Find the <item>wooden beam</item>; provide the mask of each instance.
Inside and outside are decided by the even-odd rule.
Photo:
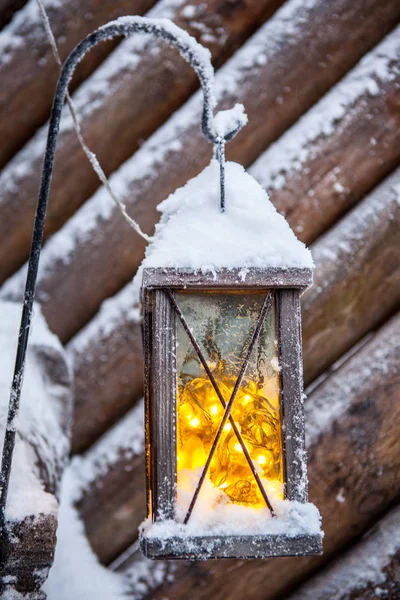
[[[119,47],[74,96],[74,103],[81,121],[83,134],[89,146],[95,150],[106,173],[111,173],[136,150],[141,141],[149,137],[190,95],[199,84],[194,71],[180,56],[176,49],[168,48],[164,42],[149,36],[138,36],[124,42]],[[161,0],[147,15],[156,18],[169,18],[188,31],[211,50],[214,63],[218,67],[284,0],[244,0],[232,3],[218,0],[186,0],[181,3],[172,3],[168,0]],[[10,275],[26,258],[29,247],[39,179],[48,127],[43,127],[4,170],[0,185],[0,207],[5,220],[0,223],[0,278]],[[58,229],[68,218],[99,186],[98,178],[80,148],[69,115],[61,125],[47,221],[46,236]],[[141,0],[135,11],[130,4],[130,12],[138,13],[140,6],[147,9],[155,0]],[[46,82],[46,90],[52,95],[55,88]],[[7,247],[7,259],[4,263],[1,258]],[[106,3],[97,3],[104,10]],[[197,121],[194,128],[197,133],[199,128]],[[8,220],[8,228],[1,227]]]
[[[310,382],[337,360],[370,330],[376,328],[400,306],[400,276],[398,256],[400,221],[400,168],[388,178],[331,230],[311,247],[316,266],[314,284],[303,296],[304,375],[306,383]]]
[[[400,74],[397,67],[400,56],[400,29],[399,27],[372,52],[364,57],[353,71],[349,74],[257,160],[250,170],[251,174],[267,189],[276,208],[284,214],[300,239],[308,243],[313,241],[356,203],[400,162],[400,105],[398,91],[400,84]]]
[[[375,600],[379,598],[396,598],[400,592],[398,575],[400,567],[400,507],[396,507],[377,523],[364,535],[362,540],[320,573],[291,595],[287,600],[352,600]]]
[[[377,326],[395,310],[399,303],[397,244],[400,216],[398,200],[400,181],[400,168],[379,186],[332,230],[312,247],[316,268],[314,286],[303,296],[303,325],[305,378],[308,383],[356,343],[369,331]],[[108,426],[125,413],[135,400],[142,394],[143,366],[138,295],[133,286],[129,284],[116,296],[108,301],[87,327],[69,343],[68,352],[74,365],[76,401],[72,448],[75,453],[87,448]]]
[[[232,60],[217,78],[221,106],[230,107],[236,101],[243,102],[249,115],[249,124],[228,147],[228,157],[248,165],[353,66],[400,18],[400,6],[397,0],[378,3],[373,0],[316,0],[301,6],[293,0],[283,6]],[[103,75],[101,87],[111,91],[99,99],[100,72],[76,100],[84,116],[84,131],[89,143],[96,151],[107,173],[116,168],[135,148],[139,139],[143,139],[178,106],[179,102],[169,100],[165,106],[165,91],[169,89],[172,100],[178,88],[182,101],[189,81],[176,88],[168,66],[172,65],[174,75],[186,73],[181,62],[158,60],[146,50],[138,64],[136,48],[133,74],[131,54],[122,58],[121,70],[112,63],[113,77]],[[63,299],[68,305],[68,311],[62,308],[63,320],[58,317],[54,308],[46,312],[51,325],[66,340],[97,310],[102,299],[114,293],[130,278],[143,256],[143,244],[124,223],[117,211],[105,209],[109,202],[101,192],[90,202],[91,222],[98,220],[94,237],[86,230],[81,246],[62,258],[57,266],[61,281],[42,284],[60,307]],[[131,212],[150,233],[158,217],[155,208],[166,196],[201,170],[210,159],[211,150],[199,131],[201,100],[197,98],[171,119],[166,126],[148,141],[131,161],[127,162],[112,181]],[[0,227],[0,277],[9,276],[26,257],[31,235],[32,220],[45,136],[42,131],[5,170],[0,183],[0,207],[6,227]],[[61,136],[49,208],[48,233],[55,230],[90,194],[99,183],[78,149],[74,134],[68,124],[68,136]],[[72,238],[80,235],[72,222],[69,229]],[[79,289],[79,302],[71,298],[72,288]],[[94,100],[92,105],[87,99],[90,89]],[[90,287],[86,274],[91,269]],[[226,3],[216,2],[219,7],[226,7]],[[262,4],[252,0],[253,7]],[[101,211],[93,209],[101,204]],[[227,21],[221,16],[221,25]]]
[[[4,165],[23,145],[45,121],[48,117],[58,76],[59,69],[53,57],[36,0],[29,0],[25,7],[15,14],[12,21],[0,34],[0,54],[3,59],[0,63],[0,78],[2,82],[0,94],[0,137],[8,142],[0,145],[0,168]],[[58,43],[61,59],[64,60],[75,45],[85,36],[108,20],[127,14],[142,14],[151,7],[155,0],[119,0],[115,3],[101,2],[94,0],[85,0],[83,7],[81,0],[70,0],[60,3],[44,2],[55,37]],[[83,81],[100,63],[116,44],[104,44],[92,52],[85,60],[74,79],[74,87]],[[85,13],[85,18],[77,18],[83,9]]]
[[[398,363],[399,359],[400,319],[400,314],[381,329],[374,338],[316,389],[306,402],[306,433],[309,457],[310,498],[322,511],[325,534],[323,557],[308,559],[281,559],[278,564],[274,561],[258,561],[174,564],[175,577],[172,583],[165,582],[155,597],[186,598],[191,595],[200,599],[219,594],[235,599],[243,597],[244,589],[249,600],[260,599],[260,589],[265,599],[280,597],[295,584],[325,562],[337,551],[367,528],[376,517],[386,509],[398,494],[396,483],[400,472],[400,455],[397,448],[397,433],[400,422]],[[93,483],[85,485],[79,506],[92,544],[103,560],[108,561],[135,540],[138,523],[145,513],[143,480],[144,476],[144,458],[136,455],[131,459],[132,469],[118,458],[109,462],[101,475],[101,465],[93,477]],[[105,482],[113,478],[113,489],[123,490],[124,498],[121,504]],[[102,445],[102,455],[119,456],[115,451],[107,452],[107,444]],[[226,570],[229,566],[230,578],[226,579]],[[112,519],[104,518],[106,514],[115,515]]]

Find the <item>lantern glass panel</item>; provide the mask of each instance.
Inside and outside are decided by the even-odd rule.
[[[273,303],[263,324],[259,338],[250,356],[243,379],[232,406],[231,416],[267,493],[283,498],[283,463],[278,358],[275,311]],[[181,292],[176,292],[176,301],[202,353],[226,404],[228,403],[246,356],[267,292]],[[213,386],[189,337],[178,319],[176,319],[177,417],[177,514],[186,512],[203,470],[225,411],[224,407]],[[245,455],[240,440],[232,427],[232,421],[228,420],[225,424],[199,497],[212,504],[238,504],[256,508],[265,507],[265,502]]]

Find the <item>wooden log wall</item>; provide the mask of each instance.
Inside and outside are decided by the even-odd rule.
[[[250,119],[249,124],[229,146],[228,157],[248,165],[273,141],[354,65],[367,50],[374,46],[400,19],[400,6],[396,0],[379,3],[374,0],[336,0],[333,12],[331,0],[317,0],[302,6],[292,0],[283,6],[236,56],[219,77],[221,104],[230,107],[236,100],[244,103]],[[165,115],[177,108],[175,85],[179,86],[179,80],[171,85],[170,63],[175,74],[185,72],[180,58],[166,62],[149,55],[145,48],[140,64],[132,71],[132,57],[116,55],[122,65],[108,86],[113,92],[112,97],[107,93],[98,105],[98,79],[94,83],[94,92],[87,88],[81,101],[86,105],[90,96],[94,96],[96,110],[84,116],[84,134],[97,153],[106,173],[116,168],[136,147],[138,140],[150,134],[152,129],[143,116],[149,106],[157,117],[153,127],[160,124],[159,114]],[[151,232],[157,219],[155,207],[164,197],[200,171],[210,159],[211,149],[199,131],[200,98],[196,109],[184,110],[179,118],[172,119],[162,134],[152,138],[137,156],[114,181],[115,187],[145,230]],[[56,304],[64,297],[68,304],[74,301],[70,294],[70,277],[76,279],[100,262],[108,267],[97,274],[108,272],[106,282],[91,278],[90,291],[84,283],[79,282],[81,315],[75,314],[72,323],[63,318],[64,327],[56,330],[64,339],[68,338],[94,313],[102,299],[115,292],[129,279],[143,256],[143,246],[112,210],[109,218],[98,224],[96,249],[88,242],[76,256],[70,256],[67,274],[62,274],[62,284],[51,281],[48,286]],[[0,205],[8,227],[1,227],[0,270],[3,278],[11,273],[27,256],[45,135],[44,131],[4,170],[0,185]],[[98,185],[97,179],[79,150],[73,132],[60,138],[48,215],[48,232],[54,231]],[[50,308],[47,316],[53,329],[62,323]],[[171,89],[168,105],[164,106],[165,89]],[[154,81],[155,91],[148,90],[147,81]],[[155,85],[159,77],[165,83],[160,87]],[[102,125],[107,114],[107,128]],[[262,4],[253,0],[253,7]],[[113,237],[111,229],[119,234]]]
[[[277,599],[290,592],[313,594],[313,574],[350,545],[399,498],[398,400],[400,395],[398,374],[399,314],[388,321],[400,308],[398,250],[400,175],[399,33],[400,5],[396,0],[310,0],[262,0],[181,0],[137,0],[138,11],[172,18],[210,48],[217,68],[234,55],[217,73],[219,106],[228,108],[236,101],[244,102],[251,122],[228,147],[228,157],[244,164],[269,192],[273,203],[284,213],[302,240],[311,244],[316,265],[315,284],[303,297],[305,379],[313,391],[306,403],[311,496],[323,513],[326,534],[323,558],[174,564],[149,574],[147,594],[138,582],[133,594],[150,600],[167,597]],[[143,242],[127,227],[104,192],[79,148],[67,114],[61,128],[46,236],[54,234],[43,251],[38,296],[51,327],[66,344],[74,368],[76,397],[73,452],[85,452],[78,460],[82,475],[82,495],[78,504],[91,544],[106,564],[132,544],[145,509],[142,419],[142,356],[137,290],[130,282],[143,255]],[[156,204],[206,165],[212,152],[199,133],[200,96],[195,96],[174,113],[196,91],[197,79],[178,55],[155,42],[142,38],[102,47],[79,71],[73,83],[74,99],[88,144],[96,151],[107,174],[115,171],[111,184],[146,231],[151,232],[157,219]],[[13,274],[26,258],[46,132],[44,127],[31,137],[47,116],[56,69],[30,0],[0,34],[0,50],[14,32],[22,41],[21,47],[10,45],[6,55],[18,76],[0,95],[9,108],[0,115],[0,129],[11,144],[4,144],[4,167],[0,173],[0,281],[14,275],[0,290],[0,298],[19,298],[24,284],[23,271]],[[96,23],[133,10],[123,0],[93,8],[92,22],[75,17],[81,8],[63,0],[48,11],[58,42],[62,20],[68,20],[62,53]],[[142,568],[136,556],[121,568],[133,582]],[[24,116],[19,114],[23,97],[45,88],[41,101],[37,92]],[[396,555],[385,572],[389,583],[395,577]],[[28,56],[28,46],[36,43],[41,64]],[[0,61],[0,73],[12,79],[13,71]],[[15,137],[7,129],[12,115],[18,125]],[[347,599],[365,597],[353,586]],[[329,569],[321,574],[329,588]],[[299,583],[312,577],[310,583],[298,590]]]
[[[198,86],[197,75],[183,60],[175,49],[169,49],[163,42],[148,36],[139,36],[122,44],[74,97],[86,141],[96,152],[105,172],[109,174],[134,152],[140,141],[147,138],[190,94]],[[147,15],[158,18],[170,18],[197,38],[211,50],[214,64],[220,65],[254,30],[280,4],[281,0],[247,0],[231,4],[213,0],[203,2],[190,0],[171,4],[170,0],[161,0]],[[32,222],[47,130],[44,126],[31,142],[14,159],[4,171],[0,205],[9,227],[0,226],[0,234],[4,238],[0,254],[1,278],[9,274],[26,258],[30,242]],[[80,148],[75,133],[68,118],[60,132],[47,221],[47,234],[53,233],[99,186],[98,178]],[[187,18],[185,10],[189,6],[197,7],[194,18]],[[2,261],[1,252],[12,253],[12,260]],[[22,167],[25,177],[19,177]],[[103,126],[106,114],[107,127]],[[68,177],[72,171],[75,177]]]
[[[370,530],[357,545],[337,560],[328,568],[292,595],[288,600],[375,600],[379,598],[390,598],[394,599],[400,596],[400,508],[398,507],[391,511]]]
[[[0,94],[0,137],[8,142],[0,145],[0,168],[10,159],[47,119],[51,105],[59,69],[54,59],[45,32],[36,0],[29,0],[25,7],[15,15],[11,23],[0,34],[0,78],[2,82]],[[81,0],[71,0],[59,4],[46,0],[43,3],[47,11],[59,49],[61,59],[65,60],[72,48],[84,37],[109,19],[132,13],[143,14],[154,4],[155,0],[120,0],[115,8],[110,7],[110,3],[93,0],[85,0],[85,18],[77,18],[81,11]],[[76,85],[84,79],[99,65],[111,48],[110,44],[106,44],[89,54],[74,81]]]

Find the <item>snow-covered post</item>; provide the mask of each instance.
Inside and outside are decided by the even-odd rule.
[[[44,597],[40,591],[53,560],[58,518],[58,502],[60,481],[69,453],[70,428],[72,417],[71,375],[66,360],[64,351],[57,337],[50,332],[38,307],[36,307],[33,332],[26,363],[24,388],[21,409],[16,426],[16,442],[7,503],[0,547],[0,597],[20,597],[17,593],[35,600]],[[0,352],[2,359],[0,371],[0,436],[3,438],[7,412],[7,393],[9,386],[9,374],[12,367],[12,350],[16,347],[15,333],[20,313],[18,304],[0,302]]]
[[[82,59],[88,50],[101,41],[120,36],[129,36],[135,33],[154,34],[179,50],[182,55],[194,68],[199,78],[204,93],[204,105],[202,119],[202,131],[210,142],[220,145],[233,137],[246,122],[246,116],[242,105],[237,105],[230,111],[224,111],[218,120],[213,116],[216,103],[213,89],[214,75],[209,52],[188,34],[166,19],[159,20],[142,17],[123,17],[102,27],[85,38],[71,53],[62,68],[55,95],[51,114],[34,227],[19,335],[17,353],[10,397],[6,431],[4,440],[0,478],[0,517],[4,530],[5,522],[5,509],[17,430],[15,424],[18,420],[20,398],[24,373],[25,359],[30,329],[35,288],[53,168],[57,137],[63,107],[69,84],[76,66]],[[221,177],[221,206],[224,192],[223,177]],[[93,167],[97,169],[97,162],[93,154]],[[221,153],[221,172],[224,172]]]

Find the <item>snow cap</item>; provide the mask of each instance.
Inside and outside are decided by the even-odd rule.
[[[147,249],[143,267],[148,268],[165,267],[205,272],[226,269],[255,267],[260,268],[276,267],[283,268],[313,268],[312,254],[296,237],[283,216],[276,211],[266,192],[242,166],[233,162],[226,162],[226,212],[220,213],[219,163],[214,160],[197,176],[178,189],[158,206],[162,216],[152,240]]]

